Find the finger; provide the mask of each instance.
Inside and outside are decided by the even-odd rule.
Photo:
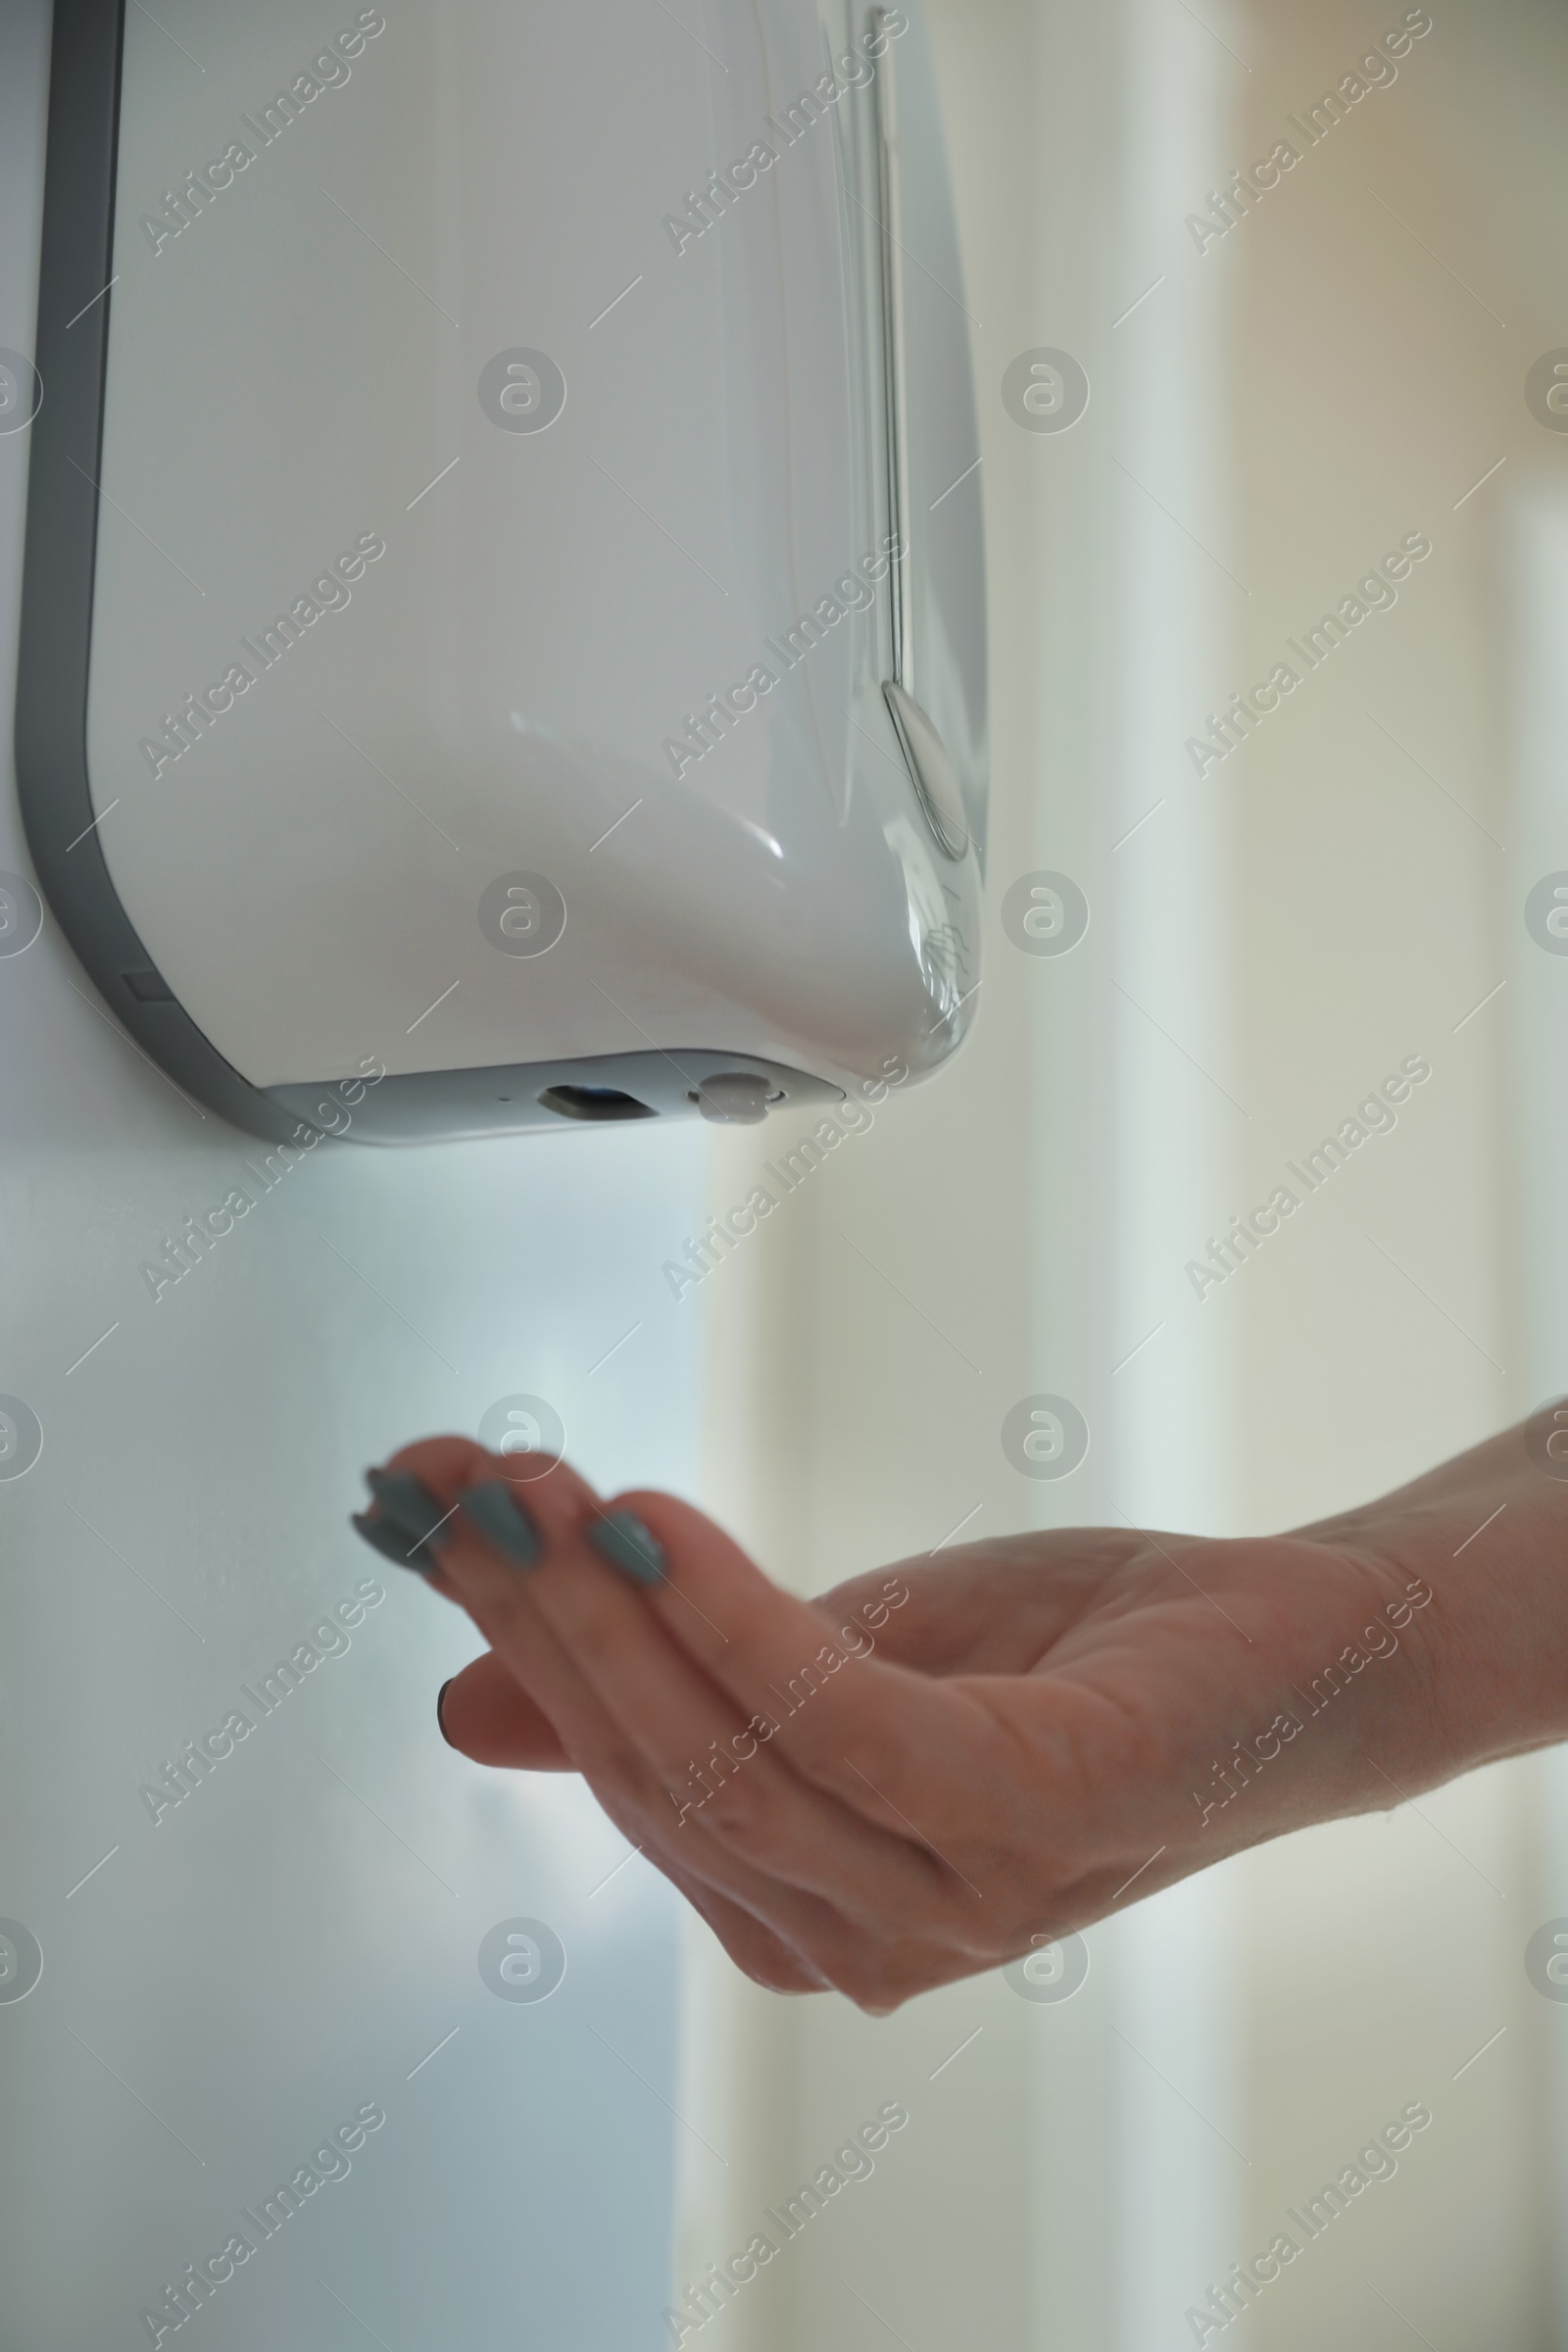
[[[443,1686],[437,1704],[438,1725],[448,1744],[479,1764],[517,1769],[566,1771],[573,1767],[550,1719],[519,1686],[504,1659],[487,1650]]]
[[[870,2014],[884,2015],[917,1991],[973,1974],[976,1962],[973,1952],[903,1935],[889,1937],[841,1922],[835,1935],[820,1935],[805,1945],[770,1925],[744,1902],[732,1900],[694,1872],[683,1869],[669,1857],[645,1846],[644,1855],[697,1908],[742,1972],[766,1988],[786,1992],[837,1989]],[[612,1818],[616,1818],[614,1795],[608,1792],[600,1796]]]
[[[837,1989],[870,2015],[886,2015],[917,1992],[973,1975],[977,1963],[972,1951],[936,1945],[908,1936],[887,1939],[860,1934],[836,1954],[831,1968],[822,1966],[777,1937],[741,1905],[732,1903],[687,1874],[656,1860],[662,1872],[707,1921],[737,1967],[763,1988],[788,1993]]]
[[[571,1770],[571,1763],[556,1730],[540,1707],[521,1690],[502,1657],[488,1649],[445,1685],[438,1700],[438,1722],[448,1743],[476,1762],[487,1765],[537,1770]],[[671,1868],[663,1872],[706,1920],[729,1955],[750,1979],[774,1991],[797,1992],[826,1989],[826,1979],[749,1913],[708,1888],[688,1873]]]
[[[949,1809],[957,1758],[965,1796],[999,1741],[995,1723],[965,1691],[877,1657],[870,1610],[843,1623],[777,1588],[711,1520],[671,1496],[651,1492],[617,1496],[610,1507],[644,1519],[663,1546],[670,1570],[664,1582],[648,1587],[648,1599],[660,1622],[748,1719],[760,1712],[778,1722],[778,1749],[798,1775],[874,1827],[935,1855],[925,1816]],[[908,1598],[908,1589],[896,1574],[883,1579],[889,1615]]]
[[[536,1619],[528,1648],[536,1673],[562,1668],[567,1715],[529,1679],[529,1669],[514,1656],[511,1662],[519,1680],[550,1716],[571,1760],[581,1768],[611,1818],[693,1901],[701,1906],[738,1962],[760,1981],[787,1989],[807,1989],[825,1981],[873,2013],[882,2013],[924,1983],[948,1981],[973,1968],[969,1954],[906,1936],[893,1946],[879,1922],[851,1923],[830,1904],[737,1865],[733,1854],[719,1860],[713,1844],[675,1851],[658,1791],[628,1789],[625,1778],[603,1772],[594,1749],[615,1755],[618,1727],[592,1716],[592,1699],[570,1723],[571,1662],[552,1648],[548,1629]],[[585,1482],[536,1458],[500,1464],[468,1440],[444,1440],[406,1449],[395,1458],[397,1468],[416,1469],[433,1497],[453,1503],[465,1478],[487,1482],[498,1467],[509,1473],[514,1492],[526,1487],[528,1508],[544,1539],[598,1507]],[[448,1511],[439,1548],[449,1565],[455,1552],[491,1560],[514,1599],[528,1583],[468,1535],[466,1515]],[[474,1592],[455,1592],[495,1645],[500,1647],[487,1606],[476,1606]]]
[[[591,1515],[554,1544],[529,1580],[529,1594],[610,1717],[634,1744],[649,1778],[668,1793],[680,1829],[715,1840],[789,1885],[822,1897],[864,1927],[895,1919],[915,1930],[939,1925],[949,1893],[946,1870],[905,1833],[889,1834],[799,1776],[772,1748],[775,1715],[759,1712],[748,1722],[653,1615],[644,1596],[650,1587],[634,1584],[597,1553]]]
[[[566,1462],[541,1453],[492,1453],[474,1441],[463,1436],[440,1436],[412,1443],[388,1456],[387,1469],[412,1473],[455,1508],[457,1494],[466,1487],[488,1482],[501,1482],[531,1510],[540,1499],[568,1497],[580,1507],[596,1506],[598,1498],[592,1486]]]
[[[357,1516],[356,1525],[383,1555],[410,1568],[448,1598],[457,1598],[445,1577],[439,1554],[458,1508],[457,1495],[465,1488],[482,1486],[519,1497],[544,1494],[569,1497],[579,1507],[595,1505],[593,1488],[564,1462],[543,1454],[494,1455],[468,1437],[444,1436],[420,1441],[397,1450],[380,1469],[365,1474],[374,1498],[367,1515],[371,1525]],[[378,1490],[383,1479],[401,1477],[414,1482],[414,1516],[405,1523],[391,1497]],[[445,1506],[432,1527],[427,1521],[427,1506],[438,1497]]]
[[[564,1544],[598,1505],[589,1486],[562,1464],[538,1471],[538,1456],[501,1463],[467,1439],[438,1439],[402,1448],[388,1467],[416,1475],[432,1499],[449,1506],[434,1544],[441,1559],[441,1587],[467,1611],[521,1688],[552,1723],[570,1763],[588,1779],[602,1806],[626,1838],[688,1892],[687,1881],[702,1882],[709,1901],[738,1906],[814,1976],[839,1984],[853,1960],[858,1932],[824,1901],[779,1884],[712,1840],[680,1836],[676,1810],[619,1725],[612,1720],[531,1599],[534,1573],[509,1560],[478,1533],[457,1499],[468,1488],[507,1470],[544,1549]],[[710,1913],[716,1931],[749,1949],[744,1931]],[[765,1962],[778,1964],[766,1945],[753,1937]]]
[[[831,1982],[813,1963],[737,1902],[733,1902],[690,1873],[654,1858],[654,1863],[708,1924],[731,1959],[754,1982],[772,1991],[798,1993],[833,1989]]]
[[[571,1770],[571,1763],[550,1720],[517,1685],[503,1659],[487,1650],[443,1687],[437,1716],[447,1742],[479,1764],[537,1770]],[[708,1923],[733,1960],[754,1981],[772,1990],[794,1992],[826,1989],[826,1979],[760,1923],[685,1872],[670,1868],[663,1873]]]

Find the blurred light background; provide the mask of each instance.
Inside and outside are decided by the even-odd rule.
[[[1561,259],[1567,166],[1550,124],[1568,79],[1568,17],[1550,5],[1448,6],[1315,147],[1290,127],[1405,18],[1335,4],[934,0],[937,42],[975,340],[990,555],[994,760],[984,1012],[974,1043],[940,1085],[899,1101],[755,1252],[710,1285],[708,1496],[776,1572],[813,1590],[887,1556],[1047,1520],[1250,1533],[1297,1525],[1402,1481],[1568,1386],[1568,970],[1525,934],[1526,891],[1568,860],[1568,444],[1526,407],[1527,370],[1568,339]],[[910,2127],[708,2337],[735,2352],[890,2345],[1168,2352],[1196,2336],[1183,2315],[1408,2100],[1435,2116],[1399,2166],[1225,2333],[1261,2351],[1568,2346],[1567,2009],[1540,1998],[1522,1968],[1528,1936],[1568,1906],[1568,1779],[1553,1753],[1238,1858],[1088,1933],[1090,1980],[1063,2005],[1018,2001],[999,1977],[950,1988],[877,2023],[833,2000],[786,2006],[744,1988],[694,1930],[687,2072],[733,2162],[686,2167],[682,2278],[695,2276],[885,2097],[906,2101]],[[1399,1118],[1239,1275],[1198,1299],[1183,1267],[1408,1054],[1434,1069]],[[1434,553],[1241,748],[1198,775],[1184,743],[1414,531]],[[1094,1432],[1083,1468],[1054,1487],[1016,1476],[995,1435],[1009,1404],[1039,1390],[1070,1396]],[[1058,959],[1018,953],[997,913],[1015,876],[1067,872],[1092,906],[1083,944]],[[1008,363],[1040,346],[1069,351],[1091,378],[1089,410],[1067,432],[1021,430],[1000,397]],[[1236,226],[1199,247],[1186,219],[1285,137],[1302,157]]]

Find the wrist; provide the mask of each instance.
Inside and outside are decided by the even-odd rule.
[[[1546,1450],[1553,1435],[1568,1429],[1568,1414],[1555,1426],[1550,1405],[1531,1419],[1335,1524],[1337,1539],[1350,1544],[1378,1568],[1381,1581],[1413,1603],[1406,1640],[1420,1668],[1414,1699],[1434,1781],[1504,1756],[1568,1739],[1568,1464]]]

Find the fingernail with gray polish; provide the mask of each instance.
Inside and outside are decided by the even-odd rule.
[[[544,1545],[537,1526],[523,1504],[515,1498],[505,1480],[487,1481],[465,1490],[459,1498],[459,1506],[484,1536],[517,1565],[531,1565],[538,1560]]]
[[[452,1515],[451,1507],[444,1507],[416,1476],[408,1473],[390,1473],[372,1469],[365,1472],[366,1483],[384,1515],[398,1529],[405,1530],[411,1543],[425,1544],[431,1541]]]
[[[587,1530],[588,1540],[609,1563],[637,1583],[652,1585],[665,1580],[663,1549],[645,1524],[631,1512],[617,1511],[596,1519]]]
[[[427,1574],[436,1570],[439,1564],[420,1543],[411,1541],[408,1535],[389,1520],[365,1514],[354,1514],[350,1523],[365,1542],[389,1561],[421,1574]]]
[[[446,1695],[456,1678],[454,1676],[443,1683],[437,1694],[436,1710],[438,1729],[443,1739],[449,1746],[454,1744],[445,1730],[444,1717],[444,1703]]]

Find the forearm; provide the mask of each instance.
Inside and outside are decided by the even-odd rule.
[[[1423,1579],[1436,1596],[1423,1618],[1435,1734],[1455,1771],[1568,1738],[1568,1408],[1547,1408],[1370,1504],[1297,1532],[1311,1539],[1353,1544],[1404,1575]]]

